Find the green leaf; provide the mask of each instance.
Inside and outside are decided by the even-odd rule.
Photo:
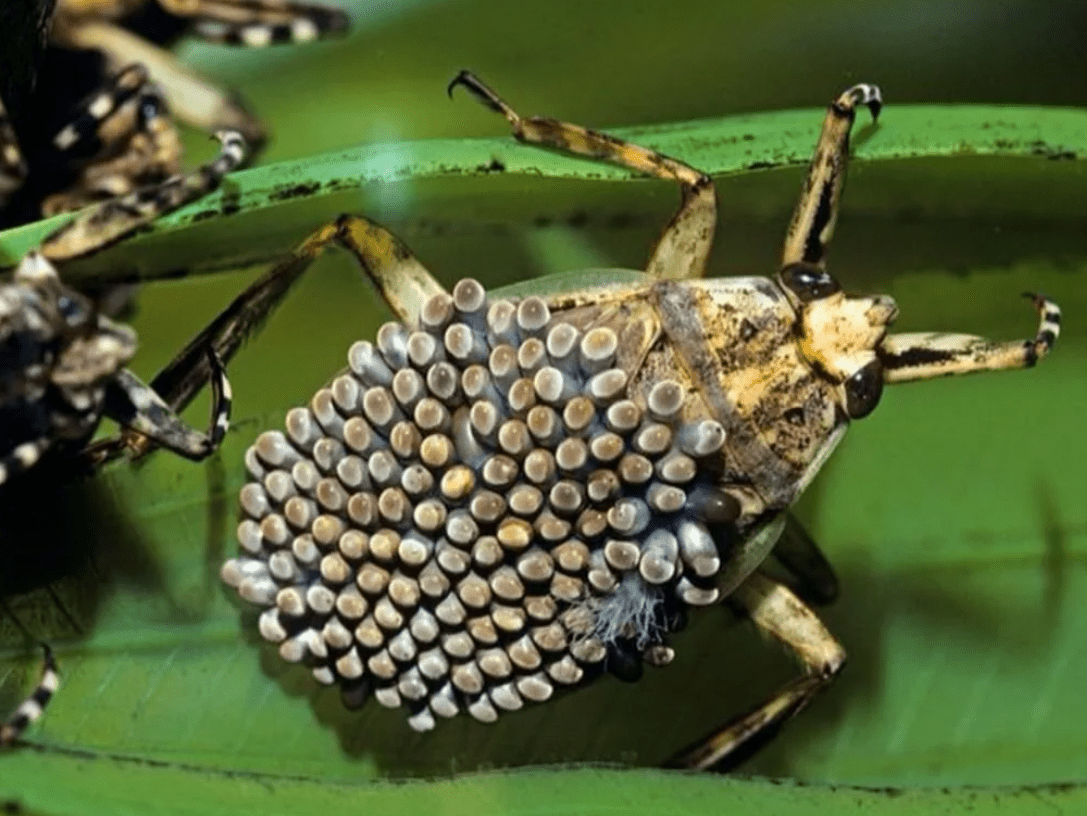
[[[64,274],[72,283],[97,283],[124,278],[148,280],[186,270],[234,268],[276,258],[310,228],[346,209],[402,211],[429,180],[496,175],[611,181],[638,178],[631,171],[521,145],[508,138],[442,139],[374,145],[237,172],[215,193],[150,225],[141,235],[105,255],[67,265]],[[1087,110],[1006,106],[915,106],[898,106],[887,112],[879,125],[860,128],[854,154],[859,161],[950,156],[993,156],[1074,159],[1087,155]],[[796,110],[649,127],[614,129],[615,135],[675,156],[714,176],[807,165],[822,116],[822,110]],[[11,266],[68,217],[62,216],[0,233],[0,266]]]

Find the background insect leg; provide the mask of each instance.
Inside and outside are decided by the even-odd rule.
[[[787,231],[782,258],[782,267],[799,262],[819,265],[823,263],[826,249],[833,235],[841,192],[844,184],[849,151],[849,137],[855,118],[856,105],[867,104],[875,120],[882,106],[881,91],[876,85],[859,84],[846,90],[831,104],[826,115],[802,189],[802,193]]]
[[[0,207],[4,206],[12,194],[21,187],[25,180],[27,173],[26,162],[20,150],[15,132],[2,100],[0,98]]]
[[[704,739],[676,755],[667,764],[672,767],[725,770],[734,766],[776,733],[785,722],[799,711],[838,674],[845,662],[845,652],[812,610],[786,587],[756,572],[744,582],[729,599],[762,630],[793,651],[808,672],[788,683],[769,699],[752,711],[715,730]]]
[[[217,157],[191,173],[174,176],[159,184],[139,189],[122,197],[109,200],[83,211],[44,239],[40,250],[43,255],[53,261],[61,261],[89,254],[104,248],[143,225],[205,195],[218,187],[225,175],[240,165],[246,154],[245,142],[237,132],[224,131],[217,134],[222,146]]]
[[[46,706],[59,687],[59,676],[54,657],[50,648],[43,644],[44,656],[44,665],[42,677],[34,691],[20,704],[6,722],[0,725],[0,746],[11,745],[34,722],[41,716]]]
[[[176,131],[166,115],[164,104],[158,90],[150,83],[146,69],[142,65],[134,64],[126,67],[80,103],[72,114],[70,122],[53,137],[54,147],[66,165],[70,165],[76,177],[64,190],[45,199],[42,206],[43,215],[51,215],[79,208],[89,203],[128,194],[138,187],[162,182],[180,169],[181,145]]]
[[[171,53],[116,25],[104,22],[82,22],[78,25],[64,24],[64,20],[58,19],[52,38],[68,47],[103,52],[113,70],[134,62],[144,65],[149,72],[152,80],[162,91],[172,114],[180,120],[209,134],[222,130],[237,130],[251,148],[246,160],[252,159],[261,149],[267,138],[265,125],[230,93],[181,63]]]
[[[207,41],[252,47],[261,47],[274,44],[311,41],[330,34],[345,32],[349,23],[349,17],[341,10],[313,5],[275,0],[159,0],[160,5],[171,14],[193,19],[195,33]]]
[[[682,202],[651,254],[646,273],[659,280],[703,277],[716,225],[716,204],[714,183],[710,177],[681,162],[653,151],[580,126],[544,117],[523,118],[511,108],[490,88],[468,71],[461,71],[449,85],[450,95],[455,86],[463,86],[485,105],[504,116],[512,126],[514,138],[525,143],[539,145],[594,159],[608,161],[656,178],[678,181],[681,186]]]

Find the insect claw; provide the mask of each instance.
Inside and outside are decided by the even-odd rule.
[[[459,85],[464,87],[481,102],[494,111],[508,117],[513,113],[506,104],[500,99],[496,93],[492,90],[470,71],[463,68],[451,81],[447,87],[447,93],[452,99],[453,89]]]

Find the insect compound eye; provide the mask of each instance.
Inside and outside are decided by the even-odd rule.
[[[813,264],[802,262],[797,262],[785,266],[780,273],[780,280],[788,289],[794,293],[801,302],[808,302],[824,298],[840,291],[840,285],[830,274],[823,269]]]
[[[161,116],[165,112],[163,101],[157,94],[146,94],[141,99],[139,105],[140,126],[144,126],[149,122]]]
[[[872,360],[855,373],[845,382],[846,410],[851,419],[863,418],[872,412],[879,403],[883,388],[883,372],[881,363],[877,360]]]
[[[56,301],[58,312],[65,322],[67,326],[74,328],[79,326],[86,322],[89,316],[89,310],[85,304],[79,298],[66,294],[60,294]]]

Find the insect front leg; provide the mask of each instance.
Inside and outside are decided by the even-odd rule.
[[[59,687],[59,676],[56,663],[51,649],[43,644],[44,655],[42,676],[36,688],[15,710],[11,716],[0,727],[0,747],[12,745],[29,726],[41,716],[45,708]]]
[[[698,278],[704,275],[716,225],[716,201],[714,184],[710,177],[681,162],[653,151],[580,126],[544,117],[522,118],[490,88],[468,71],[461,71],[449,85],[449,92],[459,85],[464,87],[489,108],[505,116],[513,129],[513,135],[518,141],[555,149],[566,153],[610,162],[661,179],[677,181],[681,184],[682,202],[653,251],[646,269],[647,274],[658,280]]]
[[[875,120],[882,106],[881,91],[876,85],[859,84],[844,91],[828,109],[802,189],[802,193],[787,231],[782,258],[782,267],[798,263],[822,266],[827,247],[832,237],[845,178],[849,152],[849,138],[858,105],[867,105]]]
[[[48,197],[42,205],[43,214],[51,215],[80,208],[90,203],[128,194],[138,187],[162,182],[180,169],[181,145],[176,131],[166,115],[165,106],[158,91],[150,82],[147,71],[142,65],[132,64],[123,69],[80,103],[72,113],[69,123],[54,136],[53,143],[58,155],[77,172],[77,178],[65,191]]]
[[[1040,316],[1040,324],[1035,337],[1024,340],[1001,342],[971,335],[936,333],[908,333],[892,334],[883,339],[877,351],[883,370],[884,381],[888,383],[908,382],[976,372],[1032,367],[1050,352],[1060,332],[1061,310],[1054,302],[1039,294],[1026,294],[1032,301]]]
[[[731,767],[776,733],[781,726],[804,707],[837,676],[844,664],[846,656],[844,650],[811,609],[785,586],[756,572],[744,582],[729,599],[762,630],[791,650],[801,661],[807,673],[788,683],[765,702],[752,711],[714,731],[708,736],[669,760],[668,766],[703,770],[712,768],[723,770]]]

